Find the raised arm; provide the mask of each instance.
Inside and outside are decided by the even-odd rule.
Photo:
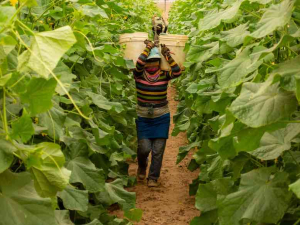
[[[135,70],[133,71],[134,75],[135,78],[139,77],[143,75],[143,72],[146,62],[147,59],[151,50],[154,46],[154,45],[151,41],[147,40],[144,42],[146,45],[146,47],[142,53],[139,57],[137,61]]]
[[[166,75],[169,80],[177,78],[182,74],[182,72],[179,66],[174,60],[171,56],[170,51],[165,45],[162,45],[162,51],[161,51],[163,56],[165,57],[169,64],[171,68],[171,71],[166,72]]]

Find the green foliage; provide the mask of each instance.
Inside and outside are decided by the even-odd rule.
[[[128,176],[127,160],[136,158],[135,109],[135,87],[130,70],[133,66],[132,62],[123,59],[122,47],[118,44],[119,34],[134,32],[151,32],[151,18],[158,10],[154,2],[143,0],[111,0],[63,1],[43,0],[15,1],[3,1],[0,6],[0,188],[1,224],[36,225],[62,225],[85,224],[95,225],[110,224],[132,224],[129,220],[140,221],[142,214],[141,210],[135,208],[135,193],[128,192],[123,188],[134,184],[135,179]],[[128,219],[121,219],[109,215],[108,207],[117,203],[126,213]]]
[[[124,216],[129,219],[133,221],[135,221],[139,222],[141,220],[143,213],[144,212],[140,209],[132,209],[128,211],[125,211]]]
[[[26,172],[18,173],[13,173],[8,170],[0,174],[1,186],[1,191],[0,204],[2,209],[1,212],[2,223],[10,225],[15,224],[25,224],[23,225],[37,224],[50,225],[57,224],[54,217],[54,212],[52,209],[52,204],[50,198],[43,198],[38,195],[35,190],[30,174]]]
[[[299,176],[300,134],[299,125],[299,92],[300,38],[299,1],[240,0],[232,1],[214,0],[208,1],[192,0],[194,1],[178,0],[173,5],[169,21],[171,33],[188,34],[190,38],[186,46],[186,74],[176,81],[180,102],[177,113],[174,118],[176,125],[172,135],[187,131],[189,145],[179,148],[178,163],[196,146],[197,148],[188,169],[193,170],[200,168],[200,175],[190,186],[190,194],[196,194],[196,206],[201,212],[201,216],[193,219],[190,224],[231,224],[299,224],[300,189]]]

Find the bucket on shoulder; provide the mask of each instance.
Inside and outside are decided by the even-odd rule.
[[[133,60],[135,64],[138,58],[145,48],[144,42],[148,37],[148,33],[144,32],[137,32],[133,33],[127,33],[120,35],[119,40],[120,45],[126,45],[124,52],[124,58]],[[185,51],[184,53],[185,44],[188,40],[188,36],[184,35],[165,34],[159,36],[159,40],[160,44],[165,44],[170,50],[173,54],[172,55],[173,59],[177,62],[182,69],[185,61]],[[162,55],[161,68],[163,70],[169,71],[171,70],[170,66],[164,57]]]
[[[171,56],[180,67],[183,68],[183,64],[185,61],[185,59],[186,55],[184,51],[185,45],[188,40],[188,36],[184,35],[167,34],[165,35],[160,35],[159,38],[160,44],[165,44],[170,50],[173,54]],[[169,71],[171,70],[170,66],[164,57],[162,57],[161,68],[163,70]]]
[[[133,60],[135,64],[138,58],[145,48],[144,40],[148,39],[148,33],[144,32],[136,32],[134,33],[127,33],[120,35],[119,39],[119,43],[122,45],[126,45],[124,52],[124,58]]]

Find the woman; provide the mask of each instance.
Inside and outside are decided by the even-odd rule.
[[[171,56],[169,50],[166,46],[162,45],[162,50],[161,52],[171,66],[171,71],[164,71],[160,69],[161,56],[157,47],[155,47],[153,42],[147,40],[145,41],[146,47],[142,54],[139,57],[134,72],[134,76],[136,84],[138,105],[137,108],[138,119],[136,119],[138,139],[138,169],[137,173],[140,180],[144,180],[146,177],[146,172],[149,154],[152,149],[152,157],[150,169],[148,177],[148,187],[155,187],[159,186],[158,178],[160,177],[160,172],[162,165],[163,156],[166,145],[166,140],[168,139],[170,122],[170,114],[168,106],[167,95],[168,82],[172,79],[179,77],[181,74],[181,69]]]

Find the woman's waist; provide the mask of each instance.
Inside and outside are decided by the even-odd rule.
[[[168,104],[166,104],[159,107],[145,107],[138,105],[137,108],[137,113],[139,117],[150,118],[154,118],[159,117],[170,112],[169,109]]]
[[[152,101],[154,102],[148,101],[146,102],[145,100],[145,102],[138,99],[138,106],[144,108],[159,108],[164,107],[168,105],[168,101],[167,100],[157,101]]]

